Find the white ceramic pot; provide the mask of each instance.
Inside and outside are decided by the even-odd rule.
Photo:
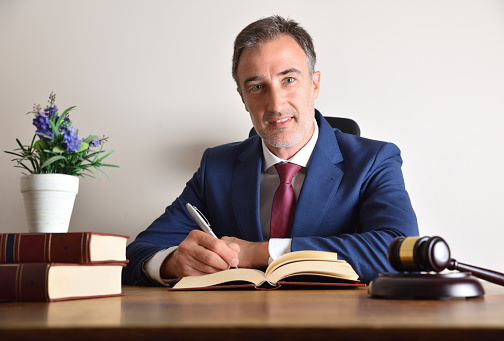
[[[79,181],[79,177],[62,174],[36,174],[21,177],[21,191],[23,196],[29,232],[50,233],[58,232],[63,233],[68,232],[70,220],[72,213],[76,195],[78,193]]]

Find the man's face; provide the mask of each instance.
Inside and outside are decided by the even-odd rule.
[[[250,114],[254,126],[257,132],[263,139],[270,150],[276,155],[284,159],[290,158],[308,142],[314,132],[314,99],[318,97],[320,78],[320,72],[316,72],[310,77],[305,53],[293,38],[286,35],[282,35],[278,38],[263,43],[254,49],[246,49],[241,55],[237,70],[239,85],[239,91],[246,109]]]

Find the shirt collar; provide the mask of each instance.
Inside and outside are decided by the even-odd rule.
[[[284,160],[280,158],[275,155],[268,149],[263,140],[262,141],[263,156],[264,160],[263,167],[263,171],[265,171],[277,163],[281,163],[288,162],[298,165],[302,167],[307,167],[312,153],[318,139],[319,132],[319,128],[317,123],[314,118],[314,124],[315,128],[312,136],[306,145],[300,150],[292,157],[288,160]]]

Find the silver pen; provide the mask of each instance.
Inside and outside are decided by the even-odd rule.
[[[210,227],[210,223],[209,222],[203,214],[194,206],[189,203],[188,202],[185,206],[193,218],[204,232],[215,238],[218,238],[215,234]],[[235,266],[233,268],[237,269],[239,267]]]
[[[187,202],[186,207],[187,209],[193,218],[201,228],[202,230],[215,238],[217,238],[217,237],[210,227],[210,223],[208,221],[200,211],[194,206]]]

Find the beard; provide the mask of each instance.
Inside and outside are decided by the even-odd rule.
[[[301,121],[297,112],[291,113],[271,113],[264,116],[261,122],[256,122],[252,117],[253,124],[258,134],[264,141],[266,143],[276,148],[288,148],[294,146],[302,140],[310,130],[313,123],[313,119]],[[288,127],[279,127],[279,128],[271,126],[268,122],[283,116],[291,116],[293,121]]]

